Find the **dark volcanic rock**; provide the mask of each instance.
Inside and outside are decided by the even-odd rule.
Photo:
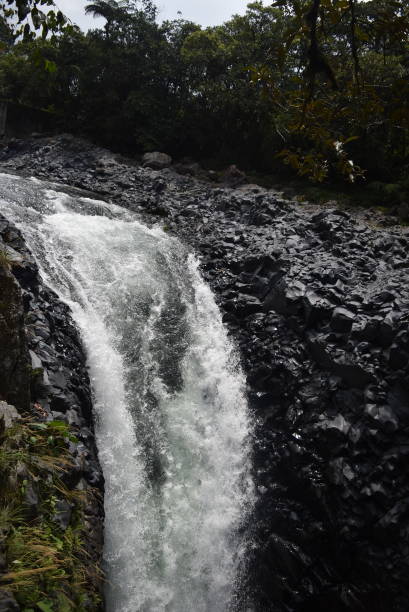
[[[12,254],[13,265],[0,267],[0,384],[0,398],[14,404],[24,416],[34,421],[47,421],[60,420],[69,422],[79,442],[70,443],[70,463],[60,478],[69,490],[85,490],[91,493],[88,504],[84,511],[84,521],[89,523],[83,543],[84,550],[89,559],[89,563],[97,567],[102,559],[103,508],[102,497],[104,483],[101,468],[99,464],[93,428],[91,392],[85,357],[78,331],[74,325],[68,307],[59,301],[56,295],[41,283],[36,265],[19,231],[0,214],[0,248]],[[62,502],[57,502],[55,520],[62,529],[68,526],[71,516],[71,509]],[[25,504],[35,519],[39,501],[35,487],[29,484],[25,496]],[[0,401],[0,421],[7,427],[10,420],[16,417],[12,407]],[[0,609],[14,610],[12,597],[0,595]],[[100,587],[100,579],[96,571],[96,585]]]
[[[29,356],[24,327],[24,311],[21,291],[11,271],[6,258],[6,262],[0,265],[0,398],[14,405],[21,410],[29,409],[30,395]],[[4,258],[7,252],[4,245],[0,240],[0,250],[3,246],[2,254]]]
[[[157,170],[161,170],[168,167],[172,164],[172,158],[168,155],[164,153],[158,152],[150,152],[143,155],[142,162],[144,167],[151,168]]]
[[[400,228],[375,229],[356,223],[355,214],[334,209],[319,210],[285,200],[277,192],[253,188],[239,189],[205,184],[167,169],[160,172],[144,169],[85,142],[65,136],[15,144],[2,152],[3,168],[16,169],[92,191],[138,213],[146,223],[158,222],[187,242],[201,255],[202,271],[217,297],[225,319],[241,350],[243,366],[247,374],[250,406],[255,416],[254,477],[258,493],[257,505],[248,525],[252,544],[238,599],[238,609],[279,612],[407,612],[409,608],[409,474],[407,467],[409,452],[409,234]],[[74,388],[59,389],[68,375],[43,348],[50,345],[46,334],[70,334],[64,311],[49,328],[47,321],[55,307],[50,294],[43,294],[45,319],[34,319],[35,355],[44,364],[48,376],[39,381],[39,399],[67,415]],[[103,173],[91,171],[104,159],[110,160]]]
[[[333,311],[331,322],[331,327],[335,332],[344,333],[348,333],[351,331],[355,318],[355,314],[345,308],[339,307]]]

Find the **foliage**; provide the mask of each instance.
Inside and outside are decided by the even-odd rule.
[[[318,0],[303,2],[289,0],[277,2],[289,16],[284,35],[285,43],[281,50],[280,62],[284,69],[293,66],[293,87],[283,88],[264,64],[260,69],[253,69],[253,82],[261,82],[274,102],[286,100],[285,124],[289,146],[279,154],[285,162],[315,181],[321,181],[336,173],[353,182],[364,173],[354,159],[362,160],[369,169],[374,162],[369,158],[378,150],[383,153],[383,169],[389,166],[393,172],[394,166],[407,161],[408,110],[408,53],[409,9],[405,3],[399,1],[386,3],[382,0],[375,0],[365,3],[354,0]]]
[[[83,510],[88,495],[81,491],[69,491],[64,484],[62,477],[71,464],[67,443],[76,441],[67,424],[60,421],[45,423],[35,423],[22,419],[9,430],[1,429],[0,442],[0,471],[1,475],[0,500],[0,533],[8,567],[5,573],[0,574],[0,586],[12,592],[23,610],[64,611],[89,609],[90,601],[97,608],[99,604],[99,594],[95,587],[99,579],[95,577],[82,543],[82,521]],[[73,509],[70,522],[66,529],[62,529],[56,520],[58,505],[63,501]],[[34,497],[38,499],[34,509],[30,498]]]
[[[63,31],[68,25],[67,20],[63,13],[56,8],[53,0],[4,0],[0,5],[0,21],[2,24],[2,29],[8,28],[14,39],[20,36],[27,40],[32,40],[35,36],[35,32],[41,32],[42,39],[45,39],[49,33],[57,33]]]
[[[272,172],[295,172],[315,182],[357,182],[379,180],[394,184],[403,182],[409,166],[409,8],[404,0],[279,0],[269,7],[258,1],[249,4],[245,15],[235,15],[223,25],[204,29],[183,19],[157,24],[155,5],[149,0],[95,0],[86,9],[89,14],[105,16],[106,25],[85,35],[77,29],[64,30],[52,39],[35,39],[14,44],[0,58],[0,96],[31,108],[40,108],[55,114],[57,127],[86,135],[114,149],[131,153],[160,148],[176,156],[192,155],[217,166],[236,162],[252,170]]]

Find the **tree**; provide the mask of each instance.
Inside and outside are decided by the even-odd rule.
[[[383,175],[388,168],[393,172],[397,154],[407,161],[407,107],[408,91],[407,78],[398,78],[408,74],[407,55],[408,51],[409,11],[406,2],[378,0],[366,3],[355,0],[285,0],[277,2],[287,19],[283,63],[283,70],[292,73],[293,87],[282,89],[266,64],[253,69],[253,83],[264,83],[266,95],[277,108],[286,109],[282,116],[285,124],[286,146],[278,155],[301,174],[318,181],[340,175],[352,182],[363,175],[360,165],[370,165],[374,169],[373,159],[375,150],[388,152],[388,159],[382,168]],[[390,65],[392,58],[395,66],[393,83],[386,85],[380,73],[374,74],[373,65]],[[293,68],[294,51],[299,63],[299,70]],[[399,103],[396,94],[396,86],[400,89],[401,99]]]
[[[14,43],[15,37],[12,29],[3,16],[0,16],[0,50],[9,47]]]
[[[403,0],[281,0],[273,6],[252,1],[244,15],[236,15],[222,25],[208,28],[180,19],[160,24],[156,23],[156,7],[148,0],[96,0],[86,8],[90,14],[103,15],[107,21],[105,27],[83,34],[73,28],[63,28],[59,35],[17,41],[0,56],[0,85],[3,95],[31,106],[55,109],[65,129],[81,132],[112,148],[129,153],[155,148],[165,149],[175,156],[193,155],[212,164],[238,163],[247,168],[283,174],[283,161],[291,173],[295,172],[313,181],[383,181],[396,185],[389,193],[405,192],[409,166],[409,8]],[[5,28],[5,39],[11,32]]]
[[[69,25],[67,19],[60,10],[57,9],[53,0],[4,0],[0,5],[0,10],[4,16],[4,20],[13,31],[15,38],[21,37],[27,40],[35,38],[35,32],[41,31],[41,35],[45,39],[50,32],[53,34],[61,32]]]
[[[110,30],[112,25],[116,19],[122,15],[124,11],[124,7],[127,3],[121,2],[117,2],[114,0],[96,0],[95,2],[86,6],[85,9],[86,14],[92,14],[94,18],[99,17],[103,17],[106,21],[105,29],[107,37],[111,36],[110,35]]]

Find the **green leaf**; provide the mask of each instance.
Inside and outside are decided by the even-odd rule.
[[[37,602],[37,607],[43,612],[54,612],[52,605],[52,603],[44,601]]]
[[[344,145],[348,143],[359,139],[359,137],[357,136],[352,136],[348,138],[343,142]]]
[[[51,74],[57,72],[57,66],[55,62],[45,59],[44,64],[44,66],[45,70]]]
[[[56,537],[54,539],[57,550],[61,551],[64,547],[64,545],[63,541]]]
[[[56,429],[59,430],[64,431],[64,432],[68,430],[68,426],[66,422],[57,420],[53,420],[55,421],[51,421],[46,425],[50,428]]]

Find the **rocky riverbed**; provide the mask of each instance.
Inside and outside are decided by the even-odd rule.
[[[137,212],[146,223],[158,223],[187,242],[202,258],[202,272],[215,291],[227,325],[239,345],[247,378],[249,398],[255,421],[254,472],[259,498],[248,528],[254,543],[240,594],[241,608],[262,611],[336,612],[340,611],[405,612],[409,609],[409,478],[406,464],[409,451],[409,239],[407,231],[399,227],[381,228],[372,212],[348,212],[334,208],[318,208],[284,199],[280,193],[246,184],[233,188],[179,175],[171,168],[151,170],[69,136],[9,142],[0,152],[0,171],[32,175],[85,190]],[[49,408],[64,412],[81,403],[85,415],[89,414],[88,392],[76,368],[83,367],[82,357],[64,358],[57,376],[55,367],[47,371],[56,403]],[[66,323],[68,314],[52,304],[53,297],[43,287],[42,310],[55,311],[52,333],[70,346],[74,334]],[[50,359],[50,330],[40,313],[33,315],[33,353],[40,359]],[[99,480],[91,455],[89,478]],[[73,385],[60,385],[62,377]]]

